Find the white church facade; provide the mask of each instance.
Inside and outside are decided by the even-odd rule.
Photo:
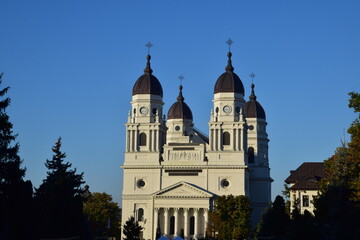
[[[179,94],[175,101],[164,118],[163,113],[163,90],[160,82],[152,73],[149,54],[144,74],[135,82],[132,92],[131,110],[126,124],[126,145],[123,169],[122,224],[133,215],[143,228],[142,239],[156,239],[157,234],[173,239],[177,236],[182,236],[186,239],[199,239],[205,236],[209,213],[214,210],[216,197],[224,195],[244,195],[249,197],[253,208],[252,219],[253,223],[258,222],[262,213],[271,201],[271,181],[268,154],[268,136],[266,130],[267,125],[265,111],[256,99],[253,83],[248,102],[244,97],[244,86],[240,79],[234,72],[231,59],[231,51],[228,55],[228,63],[223,74],[216,81],[214,89],[213,108],[210,115],[209,128],[209,137],[194,128],[192,111],[183,99],[183,86],[179,86]]]

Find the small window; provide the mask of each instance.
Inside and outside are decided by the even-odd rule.
[[[254,163],[254,148],[253,147],[249,147],[248,150],[248,163]]]
[[[145,133],[141,133],[140,136],[140,144],[138,145],[142,146],[146,146],[146,134]]]
[[[144,217],[144,212],[143,208],[139,208],[138,211],[138,221],[143,221]]]
[[[152,112],[155,116],[157,112],[157,110],[158,109],[154,108],[153,107]]]
[[[144,180],[143,179],[139,179],[137,182],[137,186],[140,188],[141,188],[145,187],[145,183],[146,184]]]
[[[175,218],[176,217],[172,216],[170,218],[170,235],[174,235],[175,233]]]
[[[230,145],[230,133],[228,132],[224,132],[223,135],[223,145]]]
[[[303,207],[309,207],[309,196],[307,195],[303,195]]]

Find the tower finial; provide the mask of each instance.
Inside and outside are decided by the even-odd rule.
[[[152,74],[153,71],[152,70],[150,66],[150,60],[151,58],[150,53],[150,49],[153,45],[153,43],[152,45],[150,41],[146,44],[145,45],[148,49],[147,62],[145,70],[144,68],[144,73],[147,73]]]
[[[252,71],[249,75],[249,76],[251,79],[253,85],[253,80],[256,76]]]
[[[229,48],[229,52],[231,52],[231,45],[234,43],[231,39],[230,37],[226,42],[228,44]]]
[[[182,84],[182,80],[185,78],[182,74],[178,77],[180,81],[179,92],[179,96],[177,98],[178,101],[184,101],[184,96],[183,98],[182,91],[183,87]]]
[[[181,74],[178,76],[178,78],[180,81],[180,85],[182,85],[182,82],[185,77]]]
[[[153,45],[149,40],[146,45],[145,43],[145,45],[148,49],[148,55],[150,55],[150,49]]]
[[[230,71],[233,72],[234,70],[233,65],[232,67],[231,57],[232,55],[231,50],[231,46],[234,42],[229,38],[225,43],[227,43],[229,46],[229,51],[227,55],[228,55],[228,63],[225,69],[226,71]]]
[[[255,86],[252,82],[251,86],[252,90],[251,91],[251,95],[249,97],[250,100],[256,101],[257,98],[254,91]]]

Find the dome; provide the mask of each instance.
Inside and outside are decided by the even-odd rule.
[[[163,92],[162,87],[159,81],[152,73],[153,72],[150,66],[150,62],[151,56],[147,54],[147,64],[145,69],[144,70],[144,74],[138,78],[133,87],[132,94],[133,96],[137,94],[149,94],[158,95],[162,97],[163,97]]]
[[[253,84],[251,85],[252,91],[252,92],[250,96],[249,97],[249,101],[245,103],[244,109],[245,117],[248,118],[259,118],[266,119],[266,115],[264,110],[260,103],[257,101],[256,100],[257,97],[255,96],[254,89],[255,85]]]
[[[220,76],[217,80],[214,89],[214,94],[222,92],[230,92],[239,93],[243,95],[244,95],[244,87],[241,80],[240,79],[237,74],[234,73],[234,69],[231,62],[231,57],[232,55],[230,51],[228,54],[228,64],[225,69],[227,71],[221,75]]]
[[[181,119],[186,120],[184,119],[190,120],[192,121],[193,119],[192,112],[188,105],[184,102],[184,99],[182,95],[182,88],[181,84],[179,88],[180,90],[178,98],[177,96],[177,101],[171,106],[168,112],[167,118],[170,119]]]

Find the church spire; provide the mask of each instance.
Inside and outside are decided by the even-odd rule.
[[[232,55],[231,50],[231,46],[234,42],[229,38],[226,42],[229,46],[229,50],[227,55],[228,57],[228,63],[226,67],[225,68],[225,69],[228,73],[229,71],[232,72],[234,71],[234,69],[232,65],[231,57]]]
[[[251,86],[252,90],[251,91],[251,95],[249,97],[250,100],[256,101],[256,97],[257,98],[255,94],[254,89],[255,86],[252,82]]]
[[[145,45],[148,49],[147,62],[145,70],[144,68],[144,73],[152,74],[153,70],[151,68],[150,63],[151,57],[150,52],[150,48],[154,45],[150,43],[152,42],[149,42],[146,44]]]
[[[183,87],[181,84],[179,87],[179,94],[177,98],[177,101],[183,102],[184,100],[184,96],[183,98],[182,91]]]

